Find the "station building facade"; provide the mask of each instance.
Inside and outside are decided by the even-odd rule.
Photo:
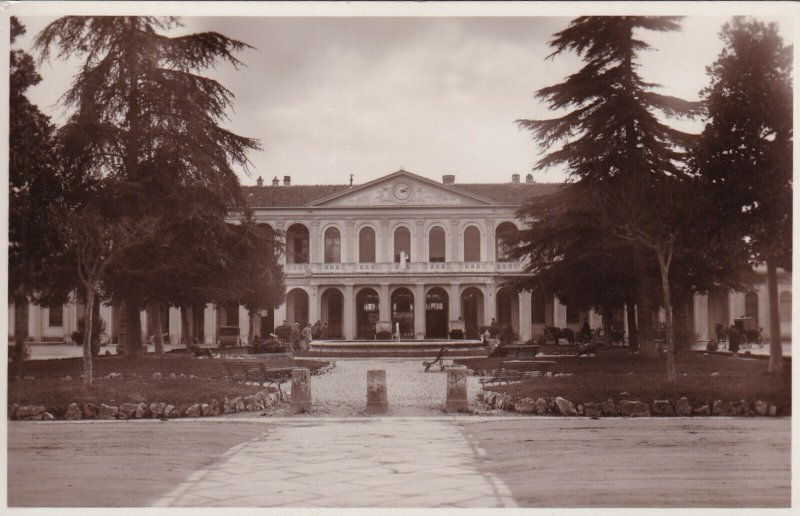
[[[468,339],[478,337],[479,327],[490,325],[493,318],[524,341],[543,332],[545,325],[578,329],[586,319],[593,328],[602,325],[601,315],[526,292],[517,293],[503,284],[509,277],[522,274],[523,264],[510,258],[501,244],[503,232],[521,227],[514,213],[529,198],[546,195],[560,187],[556,184],[534,183],[530,175],[522,182],[516,173],[508,183],[457,184],[453,175],[445,175],[439,182],[402,170],[361,185],[292,185],[288,176],[265,185],[260,178],[257,186],[245,187],[245,195],[257,222],[285,234],[284,264],[287,290],[286,301],[279,308],[258,312],[257,333],[266,334],[282,323],[320,323],[327,326],[328,338],[374,339],[376,321],[390,321],[404,339],[446,338],[449,321],[463,319]],[[713,339],[715,324],[730,325],[737,317],[751,317],[768,337],[768,305],[765,273],[764,280],[748,292],[715,292],[696,296],[682,312],[698,341]],[[46,307],[29,306],[28,340],[39,341],[68,339],[82,311],[73,305]],[[208,306],[191,312],[192,332],[208,345],[214,344],[219,326],[239,326],[241,335],[248,335],[249,317],[243,306]],[[782,337],[791,337],[791,277],[781,271],[779,289]],[[172,307],[160,319],[173,344],[181,341],[181,311]],[[111,339],[120,331],[119,309],[107,306],[100,310]],[[615,323],[628,332],[623,310],[615,314]],[[142,312],[142,326],[149,335],[147,312]],[[14,317],[9,317],[11,335]]]

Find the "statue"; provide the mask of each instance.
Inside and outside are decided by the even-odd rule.
[[[407,268],[407,261],[408,257],[405,251],[406,250],[401,250],[400,255],[400,268],[404,269]]]

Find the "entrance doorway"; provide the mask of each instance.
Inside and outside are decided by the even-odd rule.
[[[308,324],[309,304],[309,298],[304,289],[296,288],[288,292],[286,299],[286,304],[287,320],[290,325],[296,322],[303,328]]]
[[[399,288],[392,293],[391,300],[391,309],[392,327],[393,333],[399,324],[400,338],[414,338],[414,297],[410,290],[406,288]]]
[[[443,289],[439,287],[434,287],[428,291],[425,302],[426,338],[447,338],[448,328],[449,300],[447,292]]]
[[[357,293],[356,300],[357,334],[357,339],[371,340],[375,340],[375,325],[379,318],[379,297],[376,291],[370,288],[364,288]]]
[[[342,338],[343,308],[344,301],[342,292],[337,288],[329,288],[323,292],[321,299],[321,306],[322,320],[323,328],[327,323],[327,333],[326,338],[333,339]]]
[[[462,317],[465,322],[465,330],[466,338],[471,339],[476,339],[480,337],[480,328],[483,324],[484,318],[484,298],[482,293],[477,287],[469,287],[463,291],[461,295]]]
[[[518,294],[509,288],[503,288],[498,291],[496,297],[497,321],[500,327],[501,336],[505,338],[507,342],[512,342],[519,333],[519,309]]]

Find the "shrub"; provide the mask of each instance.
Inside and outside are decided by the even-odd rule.
[[[713,340],[708,342],[706,347],[707,351],[717,351],[718,349],[718,345],[717,341]]]

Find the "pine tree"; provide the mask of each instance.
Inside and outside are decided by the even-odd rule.
[[[575,18],[566,29],[556,33],[550,44],[554,49],[549,59],[567,51],[575,52],[584,62],[584,66],[561,83],[538,90],[536,95],[556,111],[568,110],[563,116],[546,120],[517,120],[520,127],[530,130],[545,155],[535,166],[536,170],[554,166],[565,166],[572,181],[591,183],[599,189],[606,188],[609,180],[645,184],[666,177],[679,177],[685,175],[681,163],[692,136],[660,122],[658,115],[684,116],[693,114],[698,109],[694,103],[653,92],[658,85],[646,82],[639,74],[637,60],[640,53],[650,48],[648,44],[634,35],[637,30],[670,31],[679,29],[679,19],[674,17],[603,16]],[[650,248],[637,241],[634,251],[635,268],[638,272],[637,300],[642,353],[652,356],[657,352],[652,341],[650,314],[653,306],[647,295],[650,289],[643,260]]]
[[[771,339],[769,370],[778,373],[782,367],[782,352],[777,287],[777,267],[791,268],[792,234],[792,47],[784,44],[775,25],[741,18],[736,18],[722,27],[721,36],[725,45],[717,60],[706,70],[712,82],[701,92],[707,111],[707,120],[693,159],[695,168],[707,184],[718,211],[718,219],[726,222],[719,225],[719,231],[732,241],[745,242],[754,264],[767,264],[767,273]]]
[[[224,60],[236,67],[242,64],[233,54],[249,46],[242,42],[211,32],[172,37],[158,33],[180,25],[173,17],[62,17],[46,27],[35,40],[43,61],[54,51],[55,58],[81,57],[84,63],[63,100],[73,111],[61,134],[80,158],[79,165],[83,174],[115,180],[106,190],[95,192],[95,202],[104,203],[107,217],[135,219],[147,215],[157,216],[163,222],[154,236],[135,247],[108,272],[111,298],[125,305],[128,355],[134,357],[141,353],[141,329],[138,314],[170,271],[155,258],[171,245],[183,239],[184,249],[171,248],[172,254],[191,257],[214,254],[216,244],[223,238],[224,218],[242,203],[240,186],[233,166],[248,168],[247,151],[260,148],[255,140],[237,135],[221,126],[234,95],[218,82],[197,73]],[[198,228],[176,236],[174,219],[177,214],[185,220],[203,220]],[[194,265],[194,261],[184,262],[186,269]]]

